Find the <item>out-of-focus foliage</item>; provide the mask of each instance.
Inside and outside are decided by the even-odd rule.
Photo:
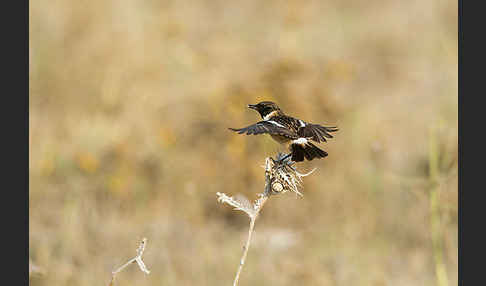
[[[283,150],[267,136],[243,136],[230,132],[226,127],[242,127],[260,119],[246,104],[272,99],[290,114],[315,123],[340,126],[335,138],[320,146],[330,154],[326,159],[299,164],[301,172],[319,168],[304,181],[303,199],[289,193],[270,201],[261,215],[240,284],[246,285],[457,285],[457,1],[253,1],[157,1],[151,0],[30,1],[30,82],[29,257],[46,272],[31,279],[33,285],[107,285],[113,269],[131,256],[142,236],[150,241],[143,258],[152,272],[146,277],[134,267],[116,277],[119,285],[229,285],[235,273],[247,227],[246,219],[216,202],[216,192],[240,193],[252,199],[264,189],[263,158]]]

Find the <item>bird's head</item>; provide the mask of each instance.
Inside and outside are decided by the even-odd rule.
[[[282,114],[282,112],[280,108],[274,103],[269,101],[264,101],[257,104],[249,104],[248,107],[249,108],[256,110],[260,114],[263,119],[267,119],[273,116],[277,115]]]

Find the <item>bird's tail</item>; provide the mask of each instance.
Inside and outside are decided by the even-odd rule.
[[[323,158],[325,157],[329,154],[310,142],[306,142],[305,144],[299,144],[293,143],[290,145],[291,153],[291,160],[295,162],[299,162],[304,160],[304,158],[310,161],[314,159],[315,158]]]

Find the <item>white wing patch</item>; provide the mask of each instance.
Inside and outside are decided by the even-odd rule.
[[[305,127],[306,126],[305,122],[299,119],[298,122],[299,120],[300,126],[301,127]]]
[[[285,126],[281,124],[280,124],[275,121],[268,120],[267,122],[271,123],[279,127],[285,128]]]
[[[296,139],[291,142],[294,144],[304,145],[309,141],[306,138],[302,137],[297,139]]]

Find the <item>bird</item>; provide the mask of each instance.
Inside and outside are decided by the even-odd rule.
[[[248,104],[248,108],[256,110],[259,113],[263,120],[249,126],[242,128],[228,128],[240,134],[252,135],[268,134],[276,141],[281,144],[288,145],[290,153],[279,160],[281,161],[291,156],[291,160],[295,162],[301,162],[306,159],[310,161],[316,158],[319,159],[329,156],[327,152],[321,149],[311,142],[312,141],[319,143],[324,142],[333,137],[330,133],[338,130],[337,126],[328,127],[317,124],[309,123],[303,120],[286,115],[278,105],[270,101],[263,101],[256,104]]]

